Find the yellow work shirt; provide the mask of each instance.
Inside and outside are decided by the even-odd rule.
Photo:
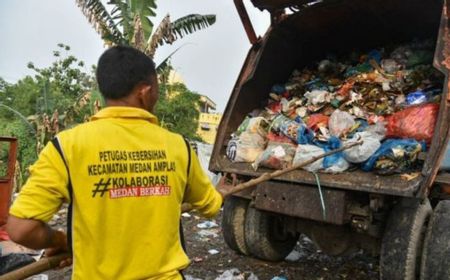
[[[72,245],[73,249],[73,279],[182,279],[178,271],[188,266],[189,260],[182,248],[180,241],[179,226],[182,201],[189,202],[206,217],[211,217],[219,211],[222,201],[221,197],[203,171],[194,152],[192,150],[189,176],[187,176],[188,150],[183,138],[158,126],[156,117],[144,110],[130,107],[108,107],[93,116],[90,122],[82,124],[58,134],[58,139],[68,166],[73,189]],[[31,175],[10,210],[10,214],[19,218],[32,219],[48,222],[58,210],[63,202],[70,200],[68,189],[68,175],[63,161],[53,144],[49,143],[42,151],[37,161],[30,169]]]

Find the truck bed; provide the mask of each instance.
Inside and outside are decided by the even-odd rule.
[[[399,175],[389,175],[383,176],[370,172],[366,172],[359,170],[354,170],[336,174],[318,173],[321,186],[333,188],[360,191],[383,194],[403,196],[414,196],[419,187],[423,177],[420,175],[410,181]],[[266,172],[272,172],[275,170],[264,168],[259,168],[256,172],[249,163],[234,163],[225,157],[218,162],[221,170],[225,172],[238,174],[246,176],[256,177],[261,175]],[[273,180],[287,181],[288,182],[315,185],[317,184],[315,177],[312,173],[302,170],[296,170],[279,177]]]
[[[226,158],[226,146],[232,135],[249,113],[264,106],[273,85],[285,82],[293,71],[315,63],[329,54],[346,54],[354,50],[369,50],[391,44],[409,42],[415,39],[437,38],[434,66],[443,72],[448,79],[449,64],[439,62],[448,61],[450,44],[441,38],[448,38],[448,20],[445,12],[440,22],[443,2],[439,0],[429,1],[411,0],[375,1],[341,0],[343,1],[323,1],[318,4],[304,7],[297,12],[282,18],[279,23],[273,24],[259,42],[251,47],[232,92],[219,127],[209,167],[210,171],[234,173],[254,177],[271,170],[265,169],[254,171],[250,164],[233,163]],[[449,88],[445,85],[441,105],[433,139],[423,163],[419,176],[409,181],[398,175],[383,176],[359,170],[353,170],[338,174],[319,174],[321,185],[332,188],[402,196],[424,197],[432,186],[450,137],[450,108],[448,102]],[[316,185],[314,174],[300,170],[276,179],[295,183]],[[256,1],[278,3],[280,1]],[[300,2],[303,0],[282,2]]]

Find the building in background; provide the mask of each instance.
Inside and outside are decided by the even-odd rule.
[[[218,127],[222,116],[223,115],[219,113],[209,112],[216,109],[216,104],[209,98],[207,96],[201,95],[200,99],[200,103],[199,110],[200,108],[199,122],[197,130],[197,134],[202,138],[202,140],[209,144],[213,144],[216,136]]]
[[[204,95],[200,95],[200,103],[198,109],[200,113],[199,116],[197,131],[197,135],[201,137],[204,142],[210,144],[214,144],[215,139],[217,131],[222,115],[221,113],[212,112],[216,109],[216,104],[211,99]],[[168,83],[174,85],[172,84],[180,83],[184,84],[184,81],[180,74],[174,70],[171,70],[168,77]],[[177,92],[171,92],[171,95],[178,94]]]

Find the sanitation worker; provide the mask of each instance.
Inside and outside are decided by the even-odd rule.
[[[7,228],[12,240],[27,247],[36,249],[49,248],[46,252],[51,255],[58,251],[73,251],[73,279],[184,279],[180,271],[188,266],[189,260],[182,247],[180,236],[180,219],[182,202],[188,202],[207,218],[217,214],[222,204],[221,193],[233,187],[222,182],[216,189],[202,170],[197,157],[182,136],[159,127],[157,119],[152,113],[158,98],[158,82],[153,61],[143,53],[131,47],[117,46],[106,50],[99,59],[96,73],[99,89],[105,99],[107,106],[92,117],[91,121],[59,133],[55,139],[46,145],[35,164],[30,169],[30,177],[11,208]],[[51,229],[47,223],[59,209],[63,202],[69,202],[68,239],[63,232]]]

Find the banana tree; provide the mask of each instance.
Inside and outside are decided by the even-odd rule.
[[[106,45],[130,45],[142,51],[153,59],[155,52],[158,47],[166,44],[172,44],[173,42],[197,31],[208,27],[214,24],[216,19],[215,15],[210,15],[190,14],[173,21],[171,20],[169,15],[165,16],[156,28],[151,19],[156,16],[156,0],[111,0],[106,4],[113,7],[109,12],[107,8],[100,0],[76,0],[78,6],[94,28],[96,32],[100,34]],[[161,68],[164,66],[159,64],[157,68]]]

